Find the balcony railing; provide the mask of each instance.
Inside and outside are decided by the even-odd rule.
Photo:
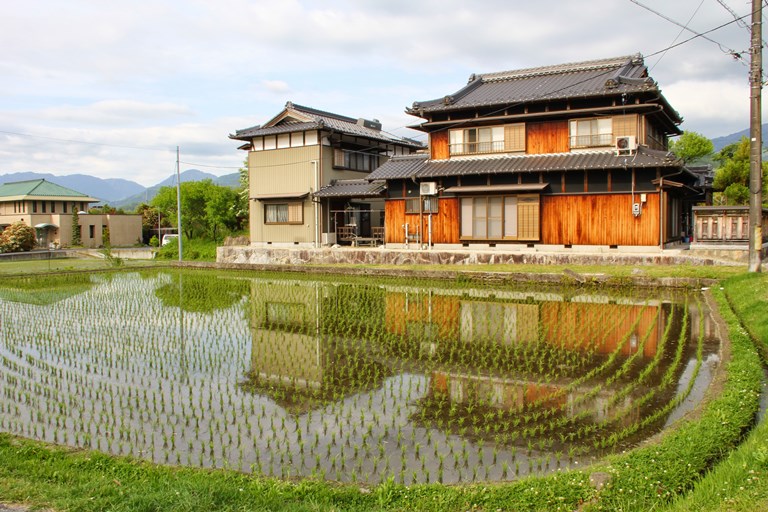
[[[614,143],[614,138],[612,133],[607,133],[603,134],[579,135],[574,136],[570,136],[570,149],[579,148],[599,147],[612,146]]]
[[[449,145],[451,155],[472,154],[492,153],[503,152],[505,151],[505,145],[504,141],[495,141],[493,142],[473,142],[454,144]]]

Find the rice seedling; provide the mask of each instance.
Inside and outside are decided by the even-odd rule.
[[[406,484],[435,481],[445,483],[517,478],[523,474],[553,471],[623,446],[653,432],[688,396],[704,355],[701,337],[694,345],[685,297],[667,303],[633,290],[622,296],[591,295],[581,290],[515,288],[464,283],[338,282],[270,274],[248,275],[194,270],[46,278],[3,283],[0,303],[0,429],[27,437],[149,459],[159,463],[231,468],[285,478],[304,477],[376,483],[390,479]],[[683,361],[693,356],[698,362],[689,381],[681,381]],[[45,292],[46,300],[26,300],[30,291]]]

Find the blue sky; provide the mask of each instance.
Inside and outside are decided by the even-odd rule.
[[[24,171],[50,172],[57,175],[84,173],[106,178],[127,178],[149,186],[175,172],[175,147],[181,146],[182,169],[197,168],[219,175],[235,172],[245,156],[227,134],[269,120],[289,101],[354,117],[379,118],[387,131],[405,136],[422,136],[404,127],[420,120],[403,112],[414,101],[444,97],[465,85],[470,74],[539,66],[641,53],[648,56],[695,35],[630,0],[549,1],[479,0],[470,3],[447,0],[342,1],[176,0],[89,1],[29,0],[2,3],[0,18],[0,174]],[[686,118],[682,127],[714,138],[749,127],[748,30],[735,22],[695,40],[646,59],[669,102]],[[644,0],[640,3],[700,33],[735,20],[724,4],[740,16],[749,14],[749,0]],[[731,51],[744,54],[741,62],[730,55]]]

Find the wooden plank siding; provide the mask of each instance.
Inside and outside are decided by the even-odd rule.
[[[459,198],[438,198],[438,212],[432,214],[432,242],[436,244],[459,244]],[[385,243],[405,243],[404,223],[409,223],[409,233],[417,233],[419,224],[419,214],[405,214],[405,200],[388,200],[385,204]],[[428,242],[428,214],[422,214],[422,230],[424,243]]]
[[[385,243],[405,243],[405,236],[403,226],[405,222],[405,200],[387,200],[385,203]]]
[[[450,159],[449,137],[449,133],[446,129],[445,131],[434,132],[430,136],[431,159],[434,160]]]
[[[526,153],[533,154],[564,153],[570,151],[568,121],[555,121],[540,123],[526,123]]]
[[[542,339],[547,343],[567,350],[590,352],[595,351],[601,354],[610,354],[619,348],[622,355],[631,355],[637,351],[644,336],[648,334],[643,349],[643,355],[648,358],[655,356],[663,330],[664,321],[660,322],[659,314],[663,320],[664,311],[658,307],[627,305],[614,305],[548,301],[541,304]],[[635,334],[636,345],[633,345],[630,333]]]
[[[387,292],[385,299],[385,321],[387,332],[404,336],[409,333],[409,324],[417,324],[421,325],[432,324],[436,326],[436,330],[432,334],[441,339],[456,339],[459,329],[460,316],[459,311],[460,303],[458,297],[436,295],[395,292]],[[415,329],[417,335],[420,329]]]
[[[659,194],[646,193],[647,200],[639,217],[634,217],[632,213],[632,194],[572,195],[541,196],[541,242],[545,244],[560,245],[623,245],[650,246],[659,245]],[[635,193],[635,201],[640,202],[640,195]]]

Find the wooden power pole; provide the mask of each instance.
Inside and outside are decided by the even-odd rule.
[[[749,254],[749,272],[760,272],[762,256],[762,144],[761,101],[762,79],[762,0],[752,0],[750,86],[750,169],[749,192],[749,223],[750,227]]]

